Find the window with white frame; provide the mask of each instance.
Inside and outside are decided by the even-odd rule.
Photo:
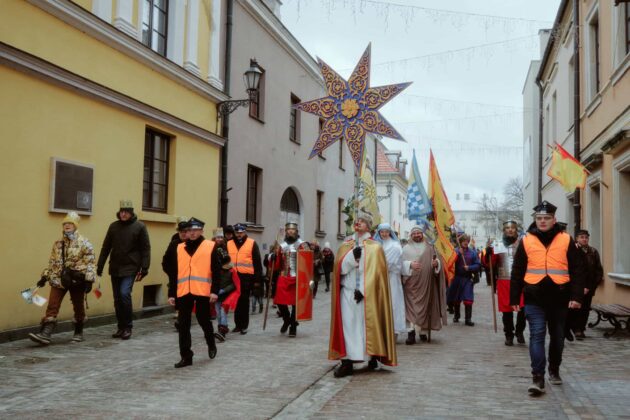
[[[597,8],[594,8],[588,16],[586,30],[586,45],[587,51],[586,55],[587,61],[586,69],[587,91],[586,93],[587,101],[592,101],[600,90],[600,52],[599,13]]]
[[[611,4],[613,21],[612,28],[612,54],[613,68],[618,67],[625,59],[625,58],[630,51],[630,9],[629,4],[618,3],[617,5]]]
[[[630,224],[626,220],[628,214],[630,214],[630,182],[630,151],[620,158],[613,164],[614,168],[613,175],[613,195],[614,227],[613,232],[614,252],[614,260],[613,269],[615,273],[630,275],[630,248]]]
[[[550,108],[549,103],[545,109],[545,117],[543,122],[545,127],[543,131],[544,141],[544,145],[551,145],[551,131],[550,126],[551,128]],[[542,152],[545,157],[550,157],[550,149],[547,147],[543,147],[544,150]]]
[[[166,56],[167,32],[168,0],[144,0],[143,14],[142,19],[142,43],[164,57]]]
[[[601,251],[601,198],[600,179],[598,175],[591,180],[589,180],[587,192],[587,220],[590,237],[590,245]]]

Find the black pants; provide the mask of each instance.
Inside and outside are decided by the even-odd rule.
[[[318,286],[321,278],[321,275],[315,272],[313,279],[314,283],[313,294],[313,298],[315,298],[318,290]]]
[[[241,281],[241,292],[234,314],[235,327],[242,330],[246,330],[248,328],[249,320],[249,313],[250,295],[253,283],[253,276],[240,274],[239,276]]]
[[[593,293],[589,293],[584,296],[583,301],[580,309],[569,309],[567,317],[566,328],[571,330],[575,332],[582,332],[586,330],[588,319],[590,313],[590,309],[593,297]]]
[[[522,309],[517,312],[516,328],[515,329],[513,318],[513,312],[503,312],[502,315],[503,329],[505,336],[509,338],[513,338],[515,334],[518,335],[523,334],[526,326],[526,322],[524,310]]]
[[[291,307],[291,311],[289,313],[288,305],[277,305],[279,311],[283,319],[289,318],[292,325],[296,322],[296,306],[292,305]]]
[[[326,286],[327,291],[330,287],[330,276],[331,272],[326,270],[325,269],[324,273],[326,285]]]
[[[209,346],[214,343],[214,332],[210,316],[210,304],[209,297],[188,294],[181,297],[177,298],[178,307],[179,339],[180,354],[182,358],[190,358],[194,354],[191,350],[191,335],[190,331],[191,325],[191,318],[193,306],[195,304],[196,316],[197,320],[203,331],[206,342]]]

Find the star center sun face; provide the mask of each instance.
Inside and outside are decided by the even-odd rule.
[[[354,117],[358,114],[359,106],[356,100],[351,98],[352,99],[347,99],[341,104],[342,113],[346,118],[350,119]]]

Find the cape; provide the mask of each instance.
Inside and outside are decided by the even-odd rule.
[[[365,306],[366,354],[374,356],[382,363],[389,366],[397,366],[397,361],[394,327],[389,286],[387,265],[382,248],[379,243],[370,239],[364,241]],[[332,293],[330,338],[329,343],[329,360],[337,360],[346,356],[343,326],[341,315],[340,290],[340,275],[341,263],[348,252],[351,252],[355,244],[355,239],[342,243],[337,253],[331,288]]]

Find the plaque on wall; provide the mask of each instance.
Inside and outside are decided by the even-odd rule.
[[[54,212],[62,212],[75,211],[80,214],[88,215],[92,214],[93,181],[94,177],[94,166],[78,162],[52,157],[51,162],[50,205],[49,211]]]

